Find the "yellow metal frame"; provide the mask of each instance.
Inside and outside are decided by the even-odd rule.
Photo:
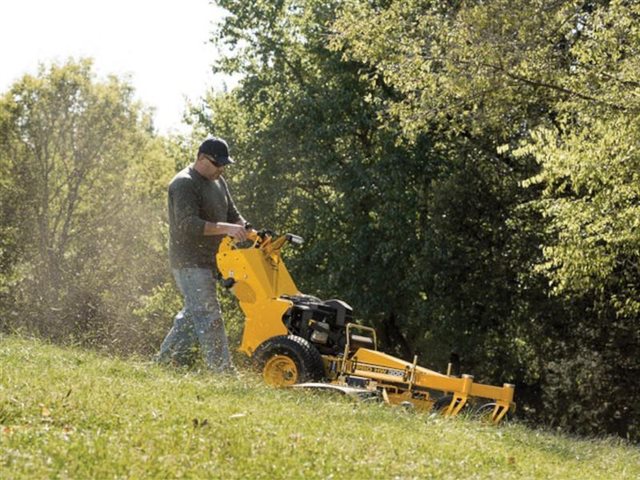
[[[292,302],[279,298],[283,295],[296,295],[300,294],[278,252],[285,241],[278,242],[278,248],[273,248],[276,242],[264,242],[258,245],[258,238],[254,236],[251,248],[237,248],[231,237],[225,237],[221,243],[217,256],[217,265],[224,279],[234,279],[232,289],[245,316],[245,324],[241,344],[239,350],[251,356],[258,346],[273,336],[288,334],[287,330],[282,321],[283,314],[292,306]]]
[[[379,388],[398,393],[388,395],[389,403],[396,404],[408,401],[420,409],[430,409],[435,401],[427,391],[433,390],[452,394],[452,400],[444,411],[445,415],[458,415],[471,397],[493,400],[496,403],[490,418],[495,423],[499,423],[510,409],[516,409],[513,401],[515,389],[514,385],[506,383],[501,387],[476,383],[472,375],[463,375],[459,377],[446,375],[417,365],[417,357],[410,363],[379,351],[361,348],[348,358],[342,358],[339,376],[351,376],[368,378],[376,382]]]
[[[451,395],[452,400],[444,410],[446,416],[458,415],[471,397],[493,400],[495,404],[489,420],[498,424],[509,411],[515,409],[514,397],[515,385],[505,383],[502,387],[476,383],[472,375],[451,376],[449,369],[447,375],[419,366],[417,356],[410,363],[377,350],[377,338],[375,329],[350,322],[346,327],[346,344],[342,357],[323,356],[327,378],[334,384],[344,384],[351,377],[366,379],[370,387],[382,391],[383,398],[390,404],[409,404],[421,410],[431,410],[436,400],[432,395],[434,390]],[[289,334],[283,322],[283,316],[294,303],[281,296],[301,295],[281,258],[280,251],[287,241],[286,236],[273,239],[269,237],[261,238],[251,235],[252,245],[240,249],[230,237],[223,239],[217,255],[218,267],[224,279],[233,279],[232,289],[245,316],[245,325],[239,350],[252,357],[257,347],[270,338]],[[353,352],[351,337],[355,329],[369,334],[373,342],[373,349],[359,348]],[[286,366],[283,359],[275,359],[274,370]]]

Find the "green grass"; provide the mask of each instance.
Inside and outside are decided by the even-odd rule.
[[[586,440],[530,429],[514,423],[495,427],[471,420],[420,414],[378,404],[358,403],[333,395],[267,388],[251,373],[232,379],[169,370],[141,361],[125,361],[75,349],[66,349],[37,342],[0,336],[0,479],[64,478],[233,478],[440,479],[456,478],[640,479],[640,449],[612,439]]]

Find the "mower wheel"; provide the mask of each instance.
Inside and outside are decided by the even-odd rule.
[[[322,358],[318,350],[303,338],[293,335],[272,337],[260,345],[252,355],[256,366],[262,372],[265,383],[276,387],[287,386],[299,383],[318,381],[324,376],[324,370]]]

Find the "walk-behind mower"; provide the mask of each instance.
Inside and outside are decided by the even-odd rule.
[[[444,374],[419,366],[415,356],[412,363],[378,351],[375,329],[354,322],[351,306],[340,300],[323,300],[300,293],[291,277],[281,256],[281,250],[287,243],[302,244],[302,238],[292,234],[277,236],[267,230],[252,234],[249,241],[239,244],[229,237],[223,239],[217,255],[217,262],[225,286],[233,291],[246,318],[239,350],[250,357],[261,371],[266,383],[275,386],[291,386],[299,384],[337,389],[347,393],[368,393],[378,395],[390,404],[409,406],[423,411],[440,410],[446,415],[456,415],[465,409],[480,412],[494,423],[499,423],[509,411],[514,411],[514,385],[508,384],[498,387],[474,382],[473,376]]]

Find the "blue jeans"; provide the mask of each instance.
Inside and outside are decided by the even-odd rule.
[[[175,363],[181,365],[188,365],[193,359],[194,352],[199,348],[207,368],[217,372],[231,372],[235,369],[232,364],[220,308],[217,298],[214,274],[211,270],[202,268],[183,268],[172,270],[177,285],[184,298],[184,307],[175,317],[173,326],[162,343],[160,351],[156,359],[159,363]]]

